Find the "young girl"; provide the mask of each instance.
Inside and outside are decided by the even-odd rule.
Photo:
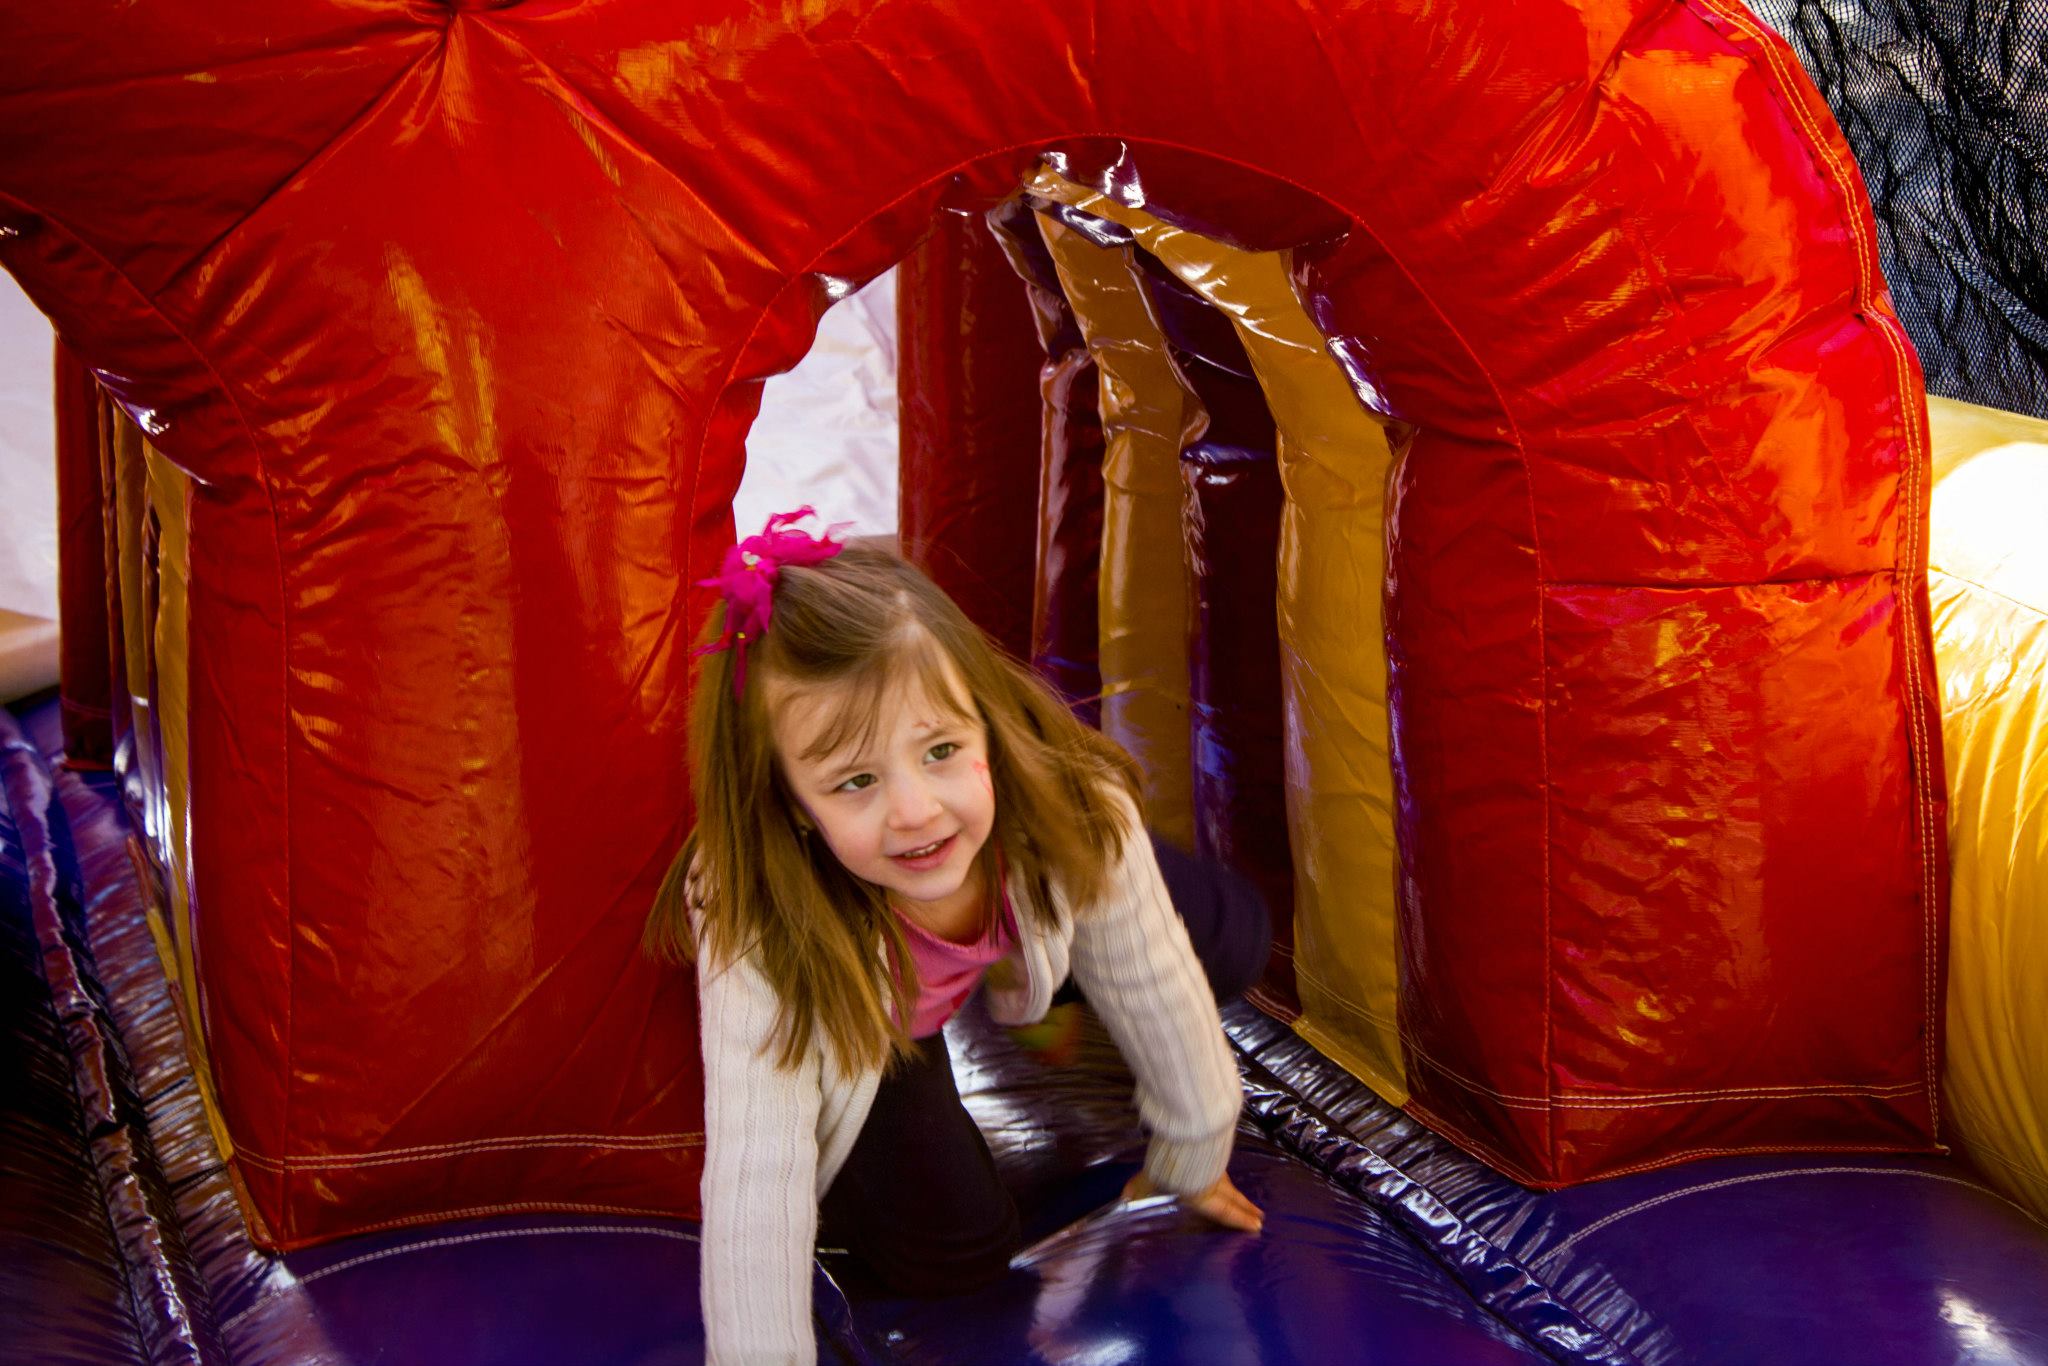
[[[1018,1239],[1017,1213],[956,1090],[941,1026],[987,975],[991,1015],[1012,1026],[1039,1020],[1070,974],[1131,1062],[1151,1145],[1127,1198],[1164,1190],[1222,1225],[1257,1232],[1262,1217],[1224,1175],[1242,1095],[1210,989],[1245,987],[1264,963],[1263,907],[1187,894],[1210,977],[1168,892],[1136,808],[1136,764],[1122,749],[1078,722],[1035,676],[1000,653],[943,592],[895,554],[791,530],[811,509],[781,515],[730,553],[715,583],[726,599],[695,684],[690,771],[699,822],[663,883],[647,929],[655,953],[697,960],[706,1091],[701,1300],[712,1362],[812,1361],[811,1258],[819,1225],[896,1291],[924,1294],[970,1288],[1001,1276]]]

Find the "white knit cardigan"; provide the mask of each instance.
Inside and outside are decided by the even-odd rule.
[[[777,1067],[771,1038],[778,1013],[775,993],[750,956],[720,968],[698,958],[707,1133],[702,1187],[701,1299],[712,1366],[814,1362],[811,1262],[820,1200],[843,1165],[872,1105],[881,1073],[870,1067],[849,1075],[821,1042],[792,1070]],[[1138,1110],[1151,1135],[1144,1167],[1160,1189],[1183,1194],[1200,1193],[1223,1174],[1243,1096],[1209,987],[1172,904],[1134,807],[1118,795],[1127,833],[1103,903],[1078,916],[1055,893],[1056,929],[1045,929],[1031,914],[1018,915],[1020,973],[992,971],[987,983],[991,1016],[1012,1026],[1040,1020],[1069,971],[1136,1074]],[[1028,891],[1013,880],[1009,891],[1019,904]]]

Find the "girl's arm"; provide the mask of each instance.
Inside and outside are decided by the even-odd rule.
[[[716,1366],[815,1362],[811,1264],[817,1221],[817,1126],[821,1102],[819,1061],[812,1053],[795,1072],[779,1068],[770,1041],[778,1014],[773,990],[748,957],[721,969],[699,954],[700,1033],[705,1067],[706,1145],[702,1192],[701,1298],[709,1362]]]
[[[1189,1197],[1209,1190],[1224,1172],[1242,1103],[1241,1086],[1207,979],[1171,902],[1135,806],[1119,791],[1114,797],[1125,826],[1123,846],[1102,905],[1076,915],[1071,967],[1075,981],[1112,1035],[1137,1078],[1139,1113],[1152,1133],[1144,1170],[1158,1188]]]

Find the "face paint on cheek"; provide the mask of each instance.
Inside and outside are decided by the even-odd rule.
[[[993,785],[988,762],[984,760],[975,760],[972,766],[978,775],[985,792],[993,797]]]

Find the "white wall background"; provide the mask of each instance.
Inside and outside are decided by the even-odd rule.
[[[49,324],[8,275],[0,271],[0,611],[54,619],[57,613],[57,554],[52,355],[54,340]]]
[[[891,270],[831,308],[822,319],[814,346],[794,370],[766,382],[761,413],[749,434],[746,469],[733,505],[738,536],[756,533],[770,514],[810,503],[825,523],[852,522],[851,535],[892,535],[898,527],[898,441],[896,399],[895,272]]]

